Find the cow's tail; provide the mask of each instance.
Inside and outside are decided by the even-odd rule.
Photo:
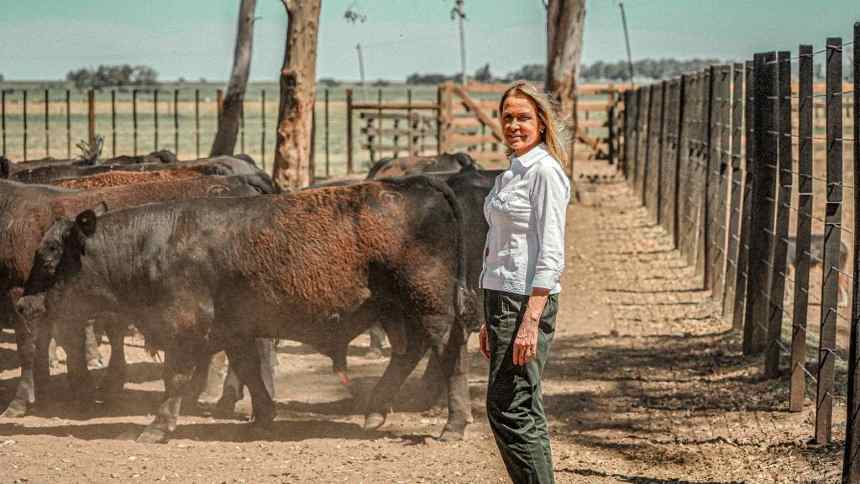
[[[422,176],[426,183],[440,192],[448,203],[453,213],[456,227],[456,247],[457,255],[456,259],[457,265],[456,287],[454,297],[454,306],[457,319],[463,321],[473,310],[474,299],[468,290],[466,270],[465,225],[463,210],[453,191],[447,183],[427,176]]]

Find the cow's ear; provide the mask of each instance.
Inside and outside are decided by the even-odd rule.
[[[106,202],[102,201],[92,209],[96,216],[101,216],[105,214],[108,210],[108,206],[107,206]]]
[[[94,234],[96,227],[97,216],[94,210],[85,210],[76,217],[75,224],[78,229],[88,238]]]

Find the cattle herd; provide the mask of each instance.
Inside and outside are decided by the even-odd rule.
[[[54,337],[66,352],[68,388],[75,401],[84,406],[121,393],[127,376],[123,339],[131,328],[143,335],[150,352],[163,351],[164,397],[152,421],[137,438],[143,442],[165,442],[175,429],[183,400],[195,403],[202,390],[213,353],[225,350],[232,370],[251,393],[254,428],[266,429],[274,418],[269,357],[260,342],[280,338],[305,343],[332,359],[333,369],[346,377],[348,344],[376,323],[383,327],[392,346],[391,359],[363,407],[366,429],[380,428],[396,393],[426,352],[431,354],[428,372],[436,375],[437,389],[446,389],[448,417],[440,438],[460,440],[471,417],[467,372],[466,342],[481,318],[477,283],[487,227],[481,210],[497,172],[482,170],[465,154],[381,160],[364,180],[334,180],[291,193],[282,192],[246,155],[179,161],[171,153],[159,152],[140,157],[121,157],[103,161],[47,160],[14,163],[0,156],[0,326],[14,329],[21,371],[18,387],[3,416],[7,418],[28,414],[38,402],[48,400],[49,346]],[[91,381],[87,361],[93,325],[102,328],[111,345],[109,367],[99,389]]]

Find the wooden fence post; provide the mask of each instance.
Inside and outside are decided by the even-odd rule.
[[[28,96],[28,92],[25,88],[23,91],[23,115],[22,119],[23,129],[23,156],[24,162],[28,160]]]
[[[656,151],[652,165],[656,168],[656,177],[654,180],[652,192],[653,201],[651,207],[654,213],[654,219],[659,226],[662,221],[661,215],[663,200],[665,193],[666,174],[664,173],[663,166],[664,145],[666,100],[667,82],[663,81],[658,85],[659,93],[658,99],[659,101],[657,116],[658,117],[654,132],[654,145],[651,149]]]
[[[703,288],[710,289],[710,281],[711,225],[710,221],[712,208],[710,202],[712,198],[715,184],[711,182],[711,167],[710,144],[711,115],[713,84],[713,76],[709,67],[701,74],[700,91],[700,97],[697,109],[697,119],[698,127],[696,135],[700,141],[698,153],[698,164],[701,171],[701,198],[698,213],[699,221],[697,227],[696,260],[696,274],[702,274]]]
[[[174,88],[173,102],[174,110],[173,114],[174,136],[174,143],[175,153],[178,158],[180,156],[179,151],[180,151],[179,144],[179,116],[178,112],[179,106],[178,107],[179,97],[179,90]],[[242,151],[244,152],[244,139],[243,142],[243,147]]]
[[[846,437],[843,470],[843,482],[852,483],[860,483],[860,428],[857,421],[858,413],[860,409],[860,396],[858,392],[860,388],[860,375],[858,371],[858,350],[860,350],[860,332],[858,326],[860,322],[860,266],[856,261],[860,260],[860,239],[855,235],[854,240],[854,264],[852,289],[853,297],[851,320],[851,333],[849,349],[848,392]],[[860,109],[860,53],[860,22],[854,24],[853,47],[853,136],[854,174],[860,173],[860,117],[858,113]],[[860,227],[860,213],[857,209],[860,205],[860,194],[854,181],[854,216],[852,228],[855,234]]]
[[[817,385],[815,439],[818,444],[830,443],[832,435],[832,412],[835,359],[838,300],[838,270],[840,255],[842,199],[843,128],[842,111],[842,38],[827,38],[826,99],[827,179],[824,245],[822,262],[821,313]]]
[[[790,410],[794,412],[802,411],[806,391],[807,319],[812,221],[813,189],[813,45],[801,45],[799,49],[799,89],[798,112],[799,141],[798,152],[798,210],[796,216],[797,233],[795,246],[794,303],[791,352]]]
[[[646,88],[648,95],[646,118],[646,125],[644,131],[644,154],[642,175],[640,179],[641,185],[641,203],[643,207],[647,207],[648,186],[650,182],[649,178],[654,176],[650,173],[654,167],[651,166],[652,150],[653,141],[652,136],[654,112],[654,85],[652,84]]]
[[[195,88],[194,106],[195,128],[195,156],[198,160],[200,157],[200,119],[199,115],[200,101],[200,90]]]
[[[111,134],[112,156],[115,157],[117,156],[116,149],[117,136],[116,123],[116,90],[111,90]]]
[[[137,102],[138,90],[133,88],[132,95],[132,110],[133,132],[133,155],[137,157],[138,151],[138,115]]]
[[[694,173],[694,150],[696,143],[694,133],[696,94],[696,74],[682,76],[681,80],[683,96],[680,131],[679,162],[680,178],[686,181],[679,186],[679,224],[680,228],[679,243],[681,255],[688,265],[692,265],[693,249],[692,244],[694,237],[696,220],[694,216],[694,210],[693,197],[696,191]]]
[[[261,90],[261,162],[264,173],[266,170],[266,134],[267,130],[266,117],[266,90]]]
[[[353,93],[352,89],[346,89],[346,108],[347,124],[346,128],[347,148],[347,174],[350,175],[354,173],[353,148],[353,118],[352,97]]]
[[[717,133],[712,133],[712,141],[715,145],[711,150],[716,156],[712,163],[714,180],[717,184],[715,212],[713,217],[715,238],[712,268],[713,273],[712,296],[719,302],[721,307],[723,303],[727,256],[727,242],[729,233],[727,218],[727,211],[730,205],[729,195],[730,185],[730,156],[729,142],[730,136],[731,66],[725,65],[716,70],[716,77],[715,86],[717,98],[713,104],[716,111],[712,114],[716,120],[715,125]]]
[[[764,54],[756,54],[754,62],[755,80],[754,122],[755,152],[751,169],[755,178],[752,196],[753,200],[752,204],[749,257],[749,275],[744,327],[743,351],[745,355],[758,354],[765,350],[765,323],[768,319],[768,305],[766,288],[770,287],[771,271],[767,265],[771,265],[773,244],[772,230],[774,218],[776,144],[768,142],[769,133],[775,131],[774,111],[769,104],[776,97],[774,76],[775,70],[768,65],[777,59],[774,51]]]
[[[676,178],[674,221],[674,247],[678,249],[682,250],[681,228],[683,222],[682,213],[684,213],[682,202],[685,202],[686,194],[682,192],[682,187],[688,186],[687,178],[683,176],[683,166],[686,162],[685,157],[685,152],[687,148],[686,141],[686,128],[685,130],[687,96],[686,89],[688,76],[682,75],[678,81],[677,90],[678,88],[675,125],[675,144],[674,159],[676,174]],[[682,179],[686,183],[681,183]]]
[[[745,72],[744,87],[744,172],[743,193],[741,205],[737,273],[733,314],[733,328],[743,332],[745,341],[747,339],[746,306],[750,289],[749,278],[750,257],[749,252],[752,227],[752,220],[753,194],[756,181],[754,174],[755,137],[753,129],[755,112],[754,108],[756,100],[755,93],[755,76],[754,61],[746,61],[744,68]]]
[[[777,74],[774,78],[776,86],[777,99],[774,103],[774,115],[776,119],[776,129],[771,138],[778,148],[778,169],[776,197],[776,217],[775,232],[773,236],[773,264],[771,268],[772,274],[768,297],[771,309],[768,324],[768,344],[765,362],[765,377],[772,378],[778,376],[782,344],[781,340],[786,272],[787,244],[789,221],[789,210],[791,205],[792,159],[791,149],[792,145],[791,112],[791,70],[790,51],[780,51],[777,57],[777,62],[773,67]]]
[[[2,131],[2,152],[3,156],[8,155],[7,148],[7,138],[6,121],[6,98],[7,90],[3,89],[0,89],[0,131]]]
[[[328,178],[331,176],[330,165],[330,109],[329,105],[330,99],[329,88],[326,88],[324,92],[324,120],[325,130],[324,134],[325,142],[325,177]]]
[[[733,64],[731,78],[732,84],[730,124],[727,134],[731,134],[731,144],[729,148],[730,172],[728,239],[725,285],[722,312],[723,316],[731,317],[733,329],[735,326],[733,307],[737,292],[739,250],[740,216],[742,212],[743,174],[741,170],[741,141],[743,133],[743,86],[744,64]]]
[[[706,155],[706,195],[703,221],[705,225],[704,234],[705,239],[704,250],[704,287],[711,292],[712,298],[714,288],[717,278],[717,260],[720,248],[719,239],[719,227],[720,223],[719,208],[721,195],[719,143],[720,135],[719,113],[721,69],[716,66],[710,66],[707,71],[707,89],[704,118],[704,133],[703,138],[707,144]]]
[[[224,94],[222,89],[216,89],[216,110],[217,114],[216,121],[216,132],[220,127],[223,111],[223,98]]]
[[[88,141],[91,147],[95,142],[96,129],[95,100],[95,93],[93,89],[89,89],[88,92]]]
[[[70,97],[70,90],[67,89],[65,95],[66,128],[67,154],[67,158],[71,159],[71,132]],[[4,141],[4,152],[5,150],[5,139]]]
[[[154,146],[153,151],[158,151],[159,137],[158,111],[158,101],[159,93],[158,89],[154,89],[153,94],[153,119],[154,123],[153,127],[154,133]]]
[[[664,90],[663,140],[661,154],[661,176],[664,181],[662,185],[659,212],[659,217],[662,225],[672,237],[674,248],[676,245],[676,238],[675,213],[677,206],[676,201],[678,177],[675,152],[676,148],[676,123],[678,103],[677,94],[677,80],[674,79],[665,83]]]
[[[44,93],[44,120],[45,142],[45,156],[50,158],[50,138],[49,115],[49,105],[50,103],[49,90],[45,88]]]
[[[635,114],[633,122],[633,137],[631,140],[632,147],[631,148],[633,155],[630,168],[630,183],[635,195],[636,187],[638,186],[639,174],[641,170],[642,162],[640,158],[642,154],[640,147],[642,120],[642,98],[643,88],[640,87],[635,90]]]

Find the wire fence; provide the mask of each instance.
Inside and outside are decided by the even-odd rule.
[[[711,66],[703,71],[626,92],[623,97],[624,111],[618,138],[621,171],[651,216],[670,234],[686,262],[695,266],[704,286],[721,305],[724,317],[743,337],[743,352],[748,355],[764,354],[764,377],[779,378],[787,366],[790,385],[788,400],[790,411],[801,411],[808,395],[815,402],[814,442],[823,445],[832,441],[834,401],[846,405],[847,417],[843,482],[860,482],[860,393],[860,375],[857,364],[860,341],[860,239],[854,236],[860,228],[860,191],[855,189],[860,168],[860,144],[857,89],[860,70],[860,22],[850,43],[838,38],[828,38],[823,49],[802,44],[794,57],[789,51],[760,53],[745,63]],[[843,83],[843,54],[853,45],[853,84]],[[826,66],[825,84],[812,83],[816,59]]]

